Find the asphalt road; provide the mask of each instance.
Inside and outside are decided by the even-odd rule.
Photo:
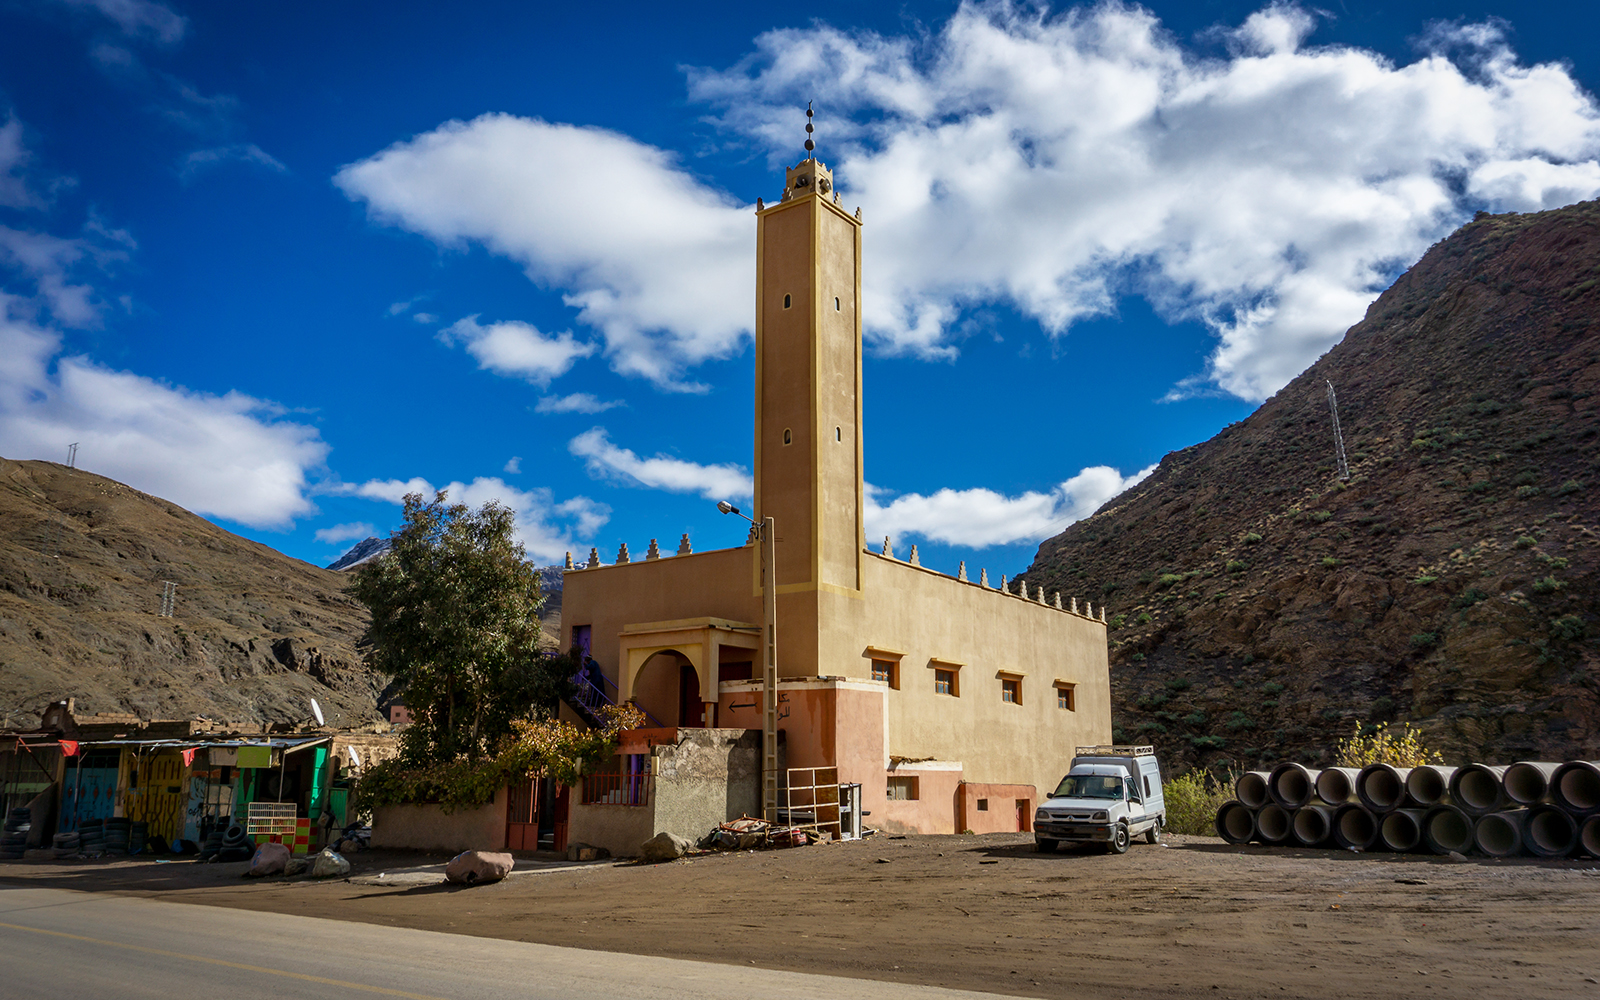
[[[0,1000],[49,1000],[66,996],[100,1000],[225,996],[248,998],[356,998],[368,996],[455,1000],[629,998],[633,1000],[811,1000],[828,995],[871,1000],[974,1000],[998,995],[672,959],[619,954],[322,919],[64,890],[0,887]]]

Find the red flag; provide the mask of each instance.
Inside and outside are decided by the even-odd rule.
[[[192,766],[196,750],[192,747],[181,751],[183,761],[185,766]]]
[[[69,757],[77,755],[79,748],[79,742],[74,740],[61,740],[60,743],[63,755]]]

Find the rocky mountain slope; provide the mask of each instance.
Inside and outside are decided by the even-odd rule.
[[[1025,576],[1030,585],[1103,600],[1110,610],[1114,720],[1119,739],[1155,740],[1176,765],[1248,766],[1290,758],[1318,762],[1357,725],[1413,720],[1451,761],[1600,758],[1600,271],[1600,202],[1550,212],[1479,217],[1433,248],[1376,301],[1336,347],[1249,417],[1199,445],[1166,456],[1152,477],[1043,545]],[[1336,385],[1351,477],[1339,480],[1325,383]]]
[[[365,608],[343,593],[349,577],[301,562],[224,530],[166,501],[105,478],[53,463],[0,460],[0,725],[30,725],[48,701],[75,696],[79,713],[132,712],[144,718],[207,717],[218,721],[295,722],[310,717],[309,698],[316,696],[330,723],[343,726],[377,721],[377,701],[388,679],[367,671],[356,648],[368,622]],[[164,580],[177,585],[172,617],[160,616]]]

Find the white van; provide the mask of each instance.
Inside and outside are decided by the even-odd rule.
[[[1144,835],[1150,844],[1156,844],[1166,819],[1160,772],[1153,746],[1106,745],[1078,747],[1067,775],[1035,814],[1034,828],[1037,851],[1054,852],[1060,842],[1104,844],[1111,853],[1125,853],[1134,836]]]

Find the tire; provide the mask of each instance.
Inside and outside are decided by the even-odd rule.
[[[1159,843],[1159,837],[1162,827],[1161,821],[1157,821],[1146,833],[1146,838],[1148,844],[1155,845]]]
[[[1058,845],[1058,841],[1051,839],[1036,839],[1035,846],[1036,852],[1043,853],[1052,853],[1056,852]]]
[[[1126,824],[1119,823],[1114,829],[1111,840],[1107,846],[1109,853],[1116,854],[1125,854],[1129,847],[1131,838]]]

